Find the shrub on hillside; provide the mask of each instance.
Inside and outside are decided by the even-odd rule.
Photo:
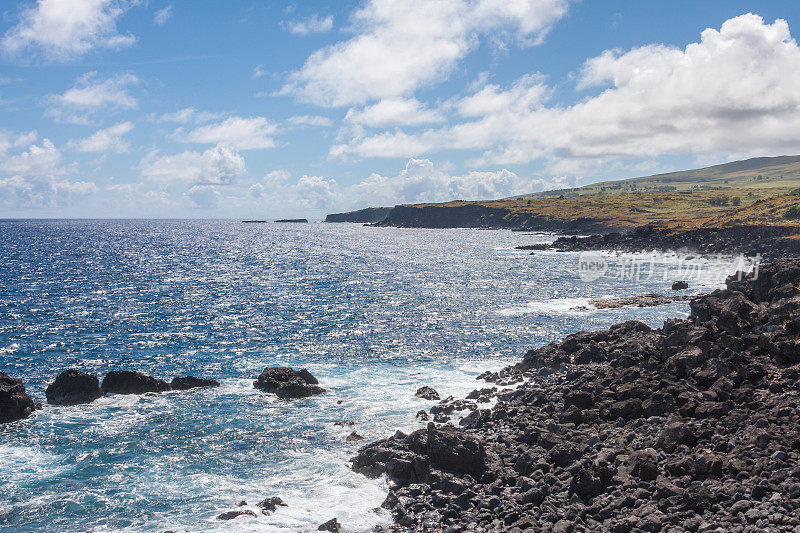
[[[786,209],[783,214],[784,218],[793,220],[800,219],[800,205],[793,205]]]

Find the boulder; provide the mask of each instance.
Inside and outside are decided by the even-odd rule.
[[[256,515],[253,511],[249,510],[233,510],[235,511],[230,511],[222,513],[217,516],[217,520],[225,520],[225,521],[234,519],[240,516],[248,516],[255,517]]]
[[[688,289],[689,285],[686,281],[676,281],[671,285],[672,290],[683,290]]]
[[[23,383],[20,379],[10,377],[5,372],[0,372],[0,423],[5,423],[26,418],[36,409],[36,406],[25,390]]]
[[[48,403],[55,405],[72,405],[85,403],[89,403],[103,396],[103,392],[100,387],[99,380],[96,376],[82,372],[76,369],[68,369],[59,374],[53,383],[48,386],[45,392]]]
[[[346,438],[346,442],[355,442],[360,441],[364,439],[365,438],[357,433],[358,432],[352,431]]]
[[[320,525],[317,529],[319,531],[327,531],[333,533],[339,533],[341,530],[341,526],[338,522],[336,518],[334,518]]]
[[[296,371],[288,367],[279,367],[271,368],[267,367],[259,376],[257,380],[253,382],[254,387],[268,393],[273,393],[282,399],[302,398],[320,394],[326,390],[318,386],[318,380],[311,375],[306,369]]]
[[[149,392],[162,392],[171,390],[171,386],[166,382],[138,372],[123,370],[116,370],[108,373],[103,380],[101,387],[105,393],[124,394],[143,394]]]
[[[176,377],[171,380],[171,388],[174,390],[188,390],[193,388],[210,387],[217,387],[221,385],[218,381],[211,379],[198,378],[193,376],[188,376],[184,377]]]
[[[256,505],[262,509],[262,514],[268,515],[275,511],[279,507],[283,506],[287,506],[280,497],[271,497],[263,500]]]
[[[418,389],[415,394],[416,397],[425,399],[430,400],[439,400],[440,397],[437,391],[431,387],[427,386],[423,386]]]

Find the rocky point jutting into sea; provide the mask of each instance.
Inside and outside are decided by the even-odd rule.
[[[729,277],[726,289],[692,300],[689,319],[668,319],[660,330],[632,320],[601,331],[575,333],[558,342],[527,352],[521,362],[485,379],[506,384],[521,382],[515,390],[497,393],[495,388],[478,389],[465,400],[445,399],[430,410],[440,415],[466,409],[471,411],[457,426],[433,423],[408,435],[402,433],[364,446],[353,459],[353,469],[367,476],[387,475],[392,487],[383,506],[391,510],[399,526],[416,531],[673,531],[800,531],[800,314],[800,259],[783,259],[765,266],[745,280]],[[471,400],[497,395],[497,404],[488,410]]]

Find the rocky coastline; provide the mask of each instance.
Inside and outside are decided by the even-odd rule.
[[[653,225],[645,225],[626,233],[614,232],[580,237],[576,236],[560,237],[551,244],[539,244],[519,246],[518,249],[531,250],[544,250],[551,249],[574,252],[594,250],[611,250],[624,252],[657,251],[680,251],[704,254],[723,254],[728,255],[741,254],[754,257],[759,253],[764,260],[772,260],[784,257],[795,257],[800,255],[800,239],[792,238],[800,232],[800,226],[737,226],[706,228],[697,228],[680,231]]]
[[[445,399],[431,407],[431,414],[461,409],[470,411],[457,425],[433,423],[408,435],[402,433],[364,446],[352,460],[352,469],[372,478],[386,474],[391,489],[383,506],[392,512],[399,531],[554,531],[669,532],[698,531],[800,531],[800,264],[800,259],[781,259],[761,267],[756,279],[729,277],[726,288],[691,300],[689,319],[670,319],[658,330],[632,320],[603,331],[577,333],[526,354],[521,362],[498,373],[485,373],[481,377],[500,385],[520,383],[514,390],[477,389],[470,398],[495,397],[498,403],[490,409],[482,409],[478,401]]]

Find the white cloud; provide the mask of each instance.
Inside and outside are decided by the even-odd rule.
[[[219,123],[209,124],[201,126],[187,132],[182,127],[175,131],[174,137],[182,142],[204,144],[228,144],[238,150],[262,149],[274,147],[276,143],[273,136],[278,130],[277,125],[269,122],[265,117],[257,117],[247,118],[232,116]]]
[[[58,121],[79,124],[87,124],[91,122],[91,115],[101,110],[124,110],[135,109],[138,104],[136,98],[129,93],[130,87],[139,83],[139,78],[129,72],[102,79],[97,77],[97,72],[89,72],[78,79],[73,87],[62,94],[50,94],[45,99],[50,106],[46,109],[46,114]]]
[[[168,20],[172,17],[173,11],[173,7],[174,6],[170,5],[158,11],[154,15],[154,24],[158,26],[164,26]]]
[[[99,130],[93,134],[86,138],[70,142],[69,147],[81,152],[91,152],[104,153],[108,152],[127,153],[130,147],[128,140],[123,137],[133,129],[134,125],[130,122],[122,122],[107,128]]]
[[[37,51],[50,59],[65,60],[81,56],[94,48],[115,48],[132,44],[135,40],[134,36],[120,34],[117,28],[117,20],[133,5],[137,4],[137,0],[38,0],[36,5],[31,5],[23,9],[20,22],[14,27],[7,31],[2,40],[2,48],[8,55],[17,56]]]
[[[495,42],[504,43],[512,40],[524,45],[537,44],[554,23],[567,13],[568,0],[450,0],[439,2],[423,0],[370,0],[353,14],[352,21],[356,35],[350,39],[316,51],[308,58],[302,68],[292,74],[280,93],[293,95],[302,100],[325,106],[359,105],[376,100],[408,96],[421,86],[447,78],[461,59],[478,46],[480,36],[487,36]]]
[[[0,129],[0,156],[4,155],[9,150],[15,148],[19,148],[30,144],[36,141],[37,137],[37,133],[34,130],[26,133],[16,133]]]
[[[383,127],[397,125],[416,125],[443,122],[444,118],[438,111],[429,109],[417,100],[412,98],[392,98],[382,100],[361,110],[351,109],[346,113],[345,121],[370,127]]]
[[[322,33],[332,30],[334,21],[333,16],[327,16],[323,18],[319,17],[316,13],[304,21],[284,23],[289,32],[298,35],[306,35],[314,33]]]
[[[186,123],[191,122],[194,116],[195,116],[196,110],[192,108],[185,108],[175,112],[162,114],[156,118],[156,122],[163,122]]]
[[[646,158],[664,154],[774,154],[797,151],[800,128],[800,49],[790,34],[787,23],[780,19],[768,25],[758,15],[747,14],[725,21],[720,30],[706,29],[699,40],[683,49],[659,45],[645,46],[625,52],[608,51],[584,64],[579,81],[579,89],[608,86],[601,92],[570,106],[548,106],[549,89],[540,76],[524,76],[506,89],[489,84],[453,105],[464,120],[454,125],[413,134],[404,131],[384,132],[367,137],[359,136],[331,148],[331,157],[415,156],[444,149],[483,150],[483,155],[473,162],[478,165],[520,163],[542,158],[563,169],[565,159],[584,160],[588,166],[621,158]]]
[[[332,121],[328,117],[313,115],[301,115],[297,116],[293,116],[288,119],[288,122],[294,125],[301,126],[305,126],[328,127],[332,125]]]
[[[216,207],[220,198],[220,193],[216,186],[210,185],[196,185],[188,189],[184,195],[184,196],[192,201],[197,208],[203,209],[207,209]]]
[[[493,172],[470,172],[460,175],[453,175],[436,167],[429,159],[409,159],[405,167],[398,175],[391,177],[373,174],[361,182],[350,187],[344,197],[355,203],[353,207],[368,205],[393,205],[402,203],[441,202],[456,199],[464,199],[469,200],[502,198],[557,187],[563,185],[563,180],[549,181],[523,178],[512,172],[505,169]]]
[[[319,176],[303,176],[295,182],[290,182],[288,173],[281,171],[269,174],[261,181],[251,186],[249,190],[251,196],[266,201],[271,200],[283,206],[290,205],[299,208],[322,211],[359,209],[368,206],[426,202],[439,202],[457,199],[478,199],[501,198],[538,191],[575,185],[575,180],[562,177],[547,180],[523,178],[505,169],[494,172],[470,172],[456,176],[436,166],[428,159],[410,159],[403,170],[394,176],[384,176],[376,173],[351,186],[340,186],[335,180]]]
[[[254,68],[252,73],[251,76],[253,79],[257,79],[262,77],[266,75],[267,73],[263,64],[260,64],[255,67]]]
[[[0,161],[0,174],[7,174],[6,178],[0,178],[0,205],[11,208],[42,208],[63,205],[74,199],[94,193],[100,189],[92,182],[83,181],[73,182],[63,178],[66,171],[61,167],[61,153],[48,138],[43,140],[40,146],[32,145],[25,151],[18,154],[6,157]]]
[[[140,167],[142,175],[152,181],[168,184],[211,185],[228,185],[245,172],[245,162],[243,158],[233,147],[219,145],[202,152],[187,151],[173,155],[162,155],[156,150],[147,155],[140,163]]]

